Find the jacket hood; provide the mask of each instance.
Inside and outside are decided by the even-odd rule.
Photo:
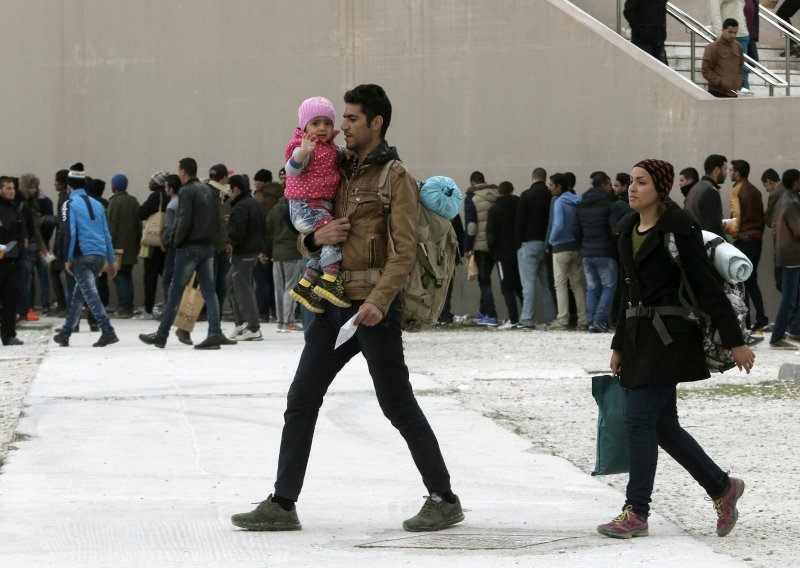
[[[571,205],[575,206],[581,202],[581,197],[573,193],[569,192],[564,192],[557,198]]]
[[[481,190],[491,189],[497,192],[498,186],[495,184],[482,183],[482,184],[473,185],[467,188],[466,193],[474,193]]]

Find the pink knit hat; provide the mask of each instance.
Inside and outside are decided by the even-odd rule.
[[[335,109],[332,102],[323,97],[313,97],[304,101],[300,106],[298,110],[299,126],[303,131],[307,124],[314,118],[320,116],[329,118],[335,125],[336,121]]]

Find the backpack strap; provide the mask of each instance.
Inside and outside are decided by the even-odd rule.
[[[90,220],[95,220],[95,215],[93,209],[93,208],[89,199],[87,195],[81,195],[81,196],[85,203],[87,207],[90,218]]]

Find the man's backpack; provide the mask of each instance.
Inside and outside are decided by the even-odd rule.
[[[666,233],[664,237],[664,243],[671,258],[681,268],[681,281],[679,291],[679,297],[682,305],[689,313],[689,318],[696,321],[701,330],[703,341],[703,348],[708,369],[713,372],[724,372],[736,366],[730,350],[722,345],[719,333],[712,323],[710,316],[701,309],[680,262],[679,254],[673,233]],[[724,281],[723,290],[736,315],[743,336],[747,336],[746,319],[748,309],[745,300],[744,285],[740,282],[731,282],[729,275],[721,273],[714,261],[717,247],[726,242],[722,237],[717,236],[704,244],[710,259]]]
[[[427,208],[421,199],[418,209],[417,238],[417,252],[415,261],[407,278],[398,295],[402,308],[402,317],[401,326],[403,330],[416,331],[431,327],[437,320],[442,311],[450,284],[454,274],[458,249],[458,242],[450,220]],[[379,191],[388,225],[391,225],[391,169],[396,160],[390,160],[379,175]],[[454,182],[447,199],[460,199],[460,192]],[[387,233],[390,250],[395,250],[390,229]],[[417,182],[417,186],[421,189],[424,184]]]

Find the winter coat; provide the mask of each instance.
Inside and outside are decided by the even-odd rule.
[[[781,267],[800,267],[800,195],[792,190],[785,190],[781,196],[776,206],[773,221],[773,225],[775,233],[775,265]]]
[[[611,222],[611,215],[615,200],[614,196],[599,188],[593,187],[584,193],[580,202],[577,206],[574,227],[573,229],[576,241],[581,244],[582,257],[614,257],[614,245],[612,241],[611,232],[614,226]]]
[[[303,258],[297,247],[297,233],[292,224],[289,217],[289,202],[285,197],[281,197],[270,212],[266,222],[266,242],[267,254],[273,261],[295,261]]]
[[[711,178],[704,176],[701,180],[694,185],[687,195],[684,204],[684,209],[690,212],[702,230],[709,231],[724,237],[724,229],[722,223],[722,204],[719,192],[719,187]]]
[[[517,210],[515,222],[515,234],[517,249],[523,242],[536,241],[545,241],[550,211],[550,203],[552,199],[552,195],[544,182],[537,181],[521,194]]]
[[[282,185],[272,182],[268,182],[259,189],[253,191],[253,198],[261,205],[265,219],[268,217],[272,209],[284,194],[284,189]]]
[[[737,238],[754,238],[760,240],[763,234],[764,224],[764,206],[761,192],[747,179],[743,179],[732,188],[729,194],[731,205],[731,217],[737,219]]]
[[[138,212],[139,218],[141,221],[145,221],[152,215],[160,210],[161,212],[165,212],[170,199],[163,188],[159,188],[151,190],[146,200],[140,206]]]
[[[234,255],[250,254],[257,254],[266,252],[265,238],[266,228],[266,221],[263,215],[263,210],[248,190],[231,200],[232,209],[227,224],[228,239],[232,246]]]
[[[5,245],[13,241],[17,243],[10,251],[6,252],[0,261],[8,261],[21,258],[24,245],[24,241],[28,236],[25,223],[19,207],[15,202],[0,198],[0,243]]]
[[[553,207],[547,240],[547,244],[552,247],[554,253],[580,250],[574,235],[574,226],[576,210],[577,205],[580,201],[580,197],[570,192],[564,192],[557,199],[553,200]]]
[[[339,147],[333,142],[339,131],[334,131],[329,141],[325,142],[318,142],[307,163],[298,176],[287,175],[284,194],[290,199],[318,199],[331,200],[335,198],[341,177],[338,167],[340,155]],[[295,149],[301,145],[304,133],[302,129],[296,128],[294,137],[287,146],[284,159],[289,160]]]
[[[109,205],[107,214],[109,227],[115,249],[122,249],[121,266],[136,265],[142,236],[142,224],[139,217],[139,204],[137,199],[125,191],[114,193],[109,201]]]
[[[631,42],[636,45],[661,45],[665,42],[667,35],[667,25],[666,0],[626,0],[622,13],[631,26]]]
[[[62,224],[60,230],[63,234],[63,259],[70,263],[76,256],[95,255],[103,256],[109,264],[114,262],[116,257],[103,205],[97,199],[87,196],[85,189],[75,189],[69,194],[69,198],[64,202],[61,213],[62,217]]]
[[[728,97],[736,97],[734,91],[741,89],[744,81],[744,54],[741,46],[737,40],[729,42],[719,38],[706,46],[702,60],[702,74],[708,83],[708,91]]]
[[[497,186],[492,184],[478,184],[467,189],[467,195],[464,202],[466,230],[465,247],[465,253],[473,250],[487,252],[489,248],[486,239],[486,226],[489,210],[496,200],[498,196]]]
[[[781,196],[785,192],[785,188],[780,181],[768,195],[767,206],[765,214],[765,222],[767,226],[774,227],[773,223],[775,208]]]
[[[345,293],[350,300],[363,300],[378,307],[384,315],[402,287],[416,259],[417,249],[416,229],[418,220],[419,190],[415,180],[402,163],[396,162],[391,167],[392,192],[391,199],[391,231],[394,249],[389,250],[388,226],[379,190],[380,175],[386,163],[392,160],[399,160],[396,150],[384,141],[358,166],[352,160],[345,164],[346,179],[344,179],[334,202],[334,218],[347,218],[352,225],[347,240],[341,244],[342,258],[340,275],[346,276]],[[306,256],[319,256],[319,251],[313,252],[308,249],[308,243],[303,240],[301,252]]]
[[[679,291],[682,267],[702,309],[711,316],[712,321],[719,331],[723,345],[731,347],[745,344],[736,315],[723,291],[723,280],[706,254],[699,228],[690,214],[672,203],[651,230],[634,258],[632,246],[632,233],[639,224],[639,213],[626,215],[614,230],[618,237],[618,248],[622,285],[622,299],[617,327],[611,345],[612,349],[622,352],[622,385],[628,388],[673,384],[704,379],[710,376],[705,360],[700,329],[696,323],[679,315],[665,315],[659,317],[673,340],[666,346],[657,331],[652,317],[643,316],[626,317],[626,309],[641,306],[646,309],[665,306],[680,307]],[[664,234],[674,233],[680,259],[680,267],[672,258],[665,245]]]
[[[221,206],[221,202],[215,189],[208,185],[202,183],[195,178],[187,182],[180,190],[178,196],[179,200],[173,244],[177,249],[184,245],[214,245],[217,238],[224,230]]]
[[[166,248],[170,248],[174,247],[173,241],[178,205],[178,195],[173,195],[169,200],[166,207],[163,228],[162,226],[161,237],[162,245]]]
[[[499,195],[494,204],[488,211],[486,237],[489,250],[495,261],[516,262],[518,248],[515,236],[515,219],[520,197],[513,195]]]

